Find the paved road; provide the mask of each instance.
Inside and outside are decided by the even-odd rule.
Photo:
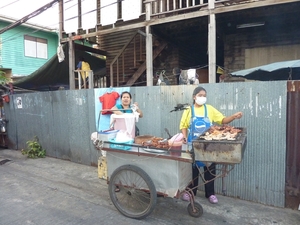
[[[190,217],[187,212],[187,202],[175,199],[167,198],[158,198],[158,203],[153,213],[144,220],[135,220],[127,218],[120,214],[112,204],[109,198],[106,181],[97,178],[97,168],[78,164],[58,159],[47,157],[43,159],[29,159],[22,155],[20,151],[10,150],[0,150],[0,164],[6,159],[12,160],[0,165],[0,225],[90,225],[101,224],[105,225],[114,224],[130,225],[134,224],[169,225],[178,224],[193,225],[197,224],[206,225],[234,225],[238,224],[247,225],[267,225],[271,224],[282,225],[300,225],[300,211],[270,207],[258,204],[223,196],[219,196],[219,204],[212,205],[204,198],[202,193],[197,197],[197,201],[203,206],[204,210],[203,216],[199,218]]]

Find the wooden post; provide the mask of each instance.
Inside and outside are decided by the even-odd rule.
[[[97,0],[97,25],[100,25],[101,20],[100,22],[101,14],[101,9],[100,4],[100,0]]]
[[[74,60],[75,60],[74,56],[75,56],[74,44],[72,38],[71,39],[72,35],[73,34],[69,34],[69,44],[68,42],[69,50],[69,88],[70,90],[74,90],[75,88],[75,72],[74,74],[75,65]]]
[[[81,4],[81,0],[78,0],[78,4],[77,2],[78,6],[78,29],[82,29],[82,13]]]
[[[215,5],[214,0],[209,0],[208,5],[209,10],[210,14],[209,15],[208,34],[208,50],[209,58],[208,56],[209,70],[209,83],[216,83],[216,25],[215,14],[210,10],[215,8]]]
[[[147,86],[153,86],[153,46],[151,30],[150,26],[146,26],[146,74]],[[147,1],[149,2],[145,2],[146,10],[146,21],[149,21],[151,17],[151,2],[153,1]]]
[[[59,1],[59,42],[62,38],[62,34],[64,31],[64,16],[63,12],[64,10],[63,3],[64,5],[63,1]]]
[[[153,86],[153,48],[152,35],[150,32],[150,27],[148,26],[146,26],[146,70],[147,82],[147,86]]]

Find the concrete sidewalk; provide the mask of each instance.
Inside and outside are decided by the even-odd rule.
[[[97,168],[48,157],[41,159],[30,159],[22,155],[20,151],[10,150],[0,150],[0,196],[1,200],[0,209],[0,225],[24,225],[28,224],[45,225],[69,225],[82,224],[87,225],[104,224],[154,224],[163,224],[167,225],[176,224],[185,224],[218,225],[222,224],[265,225],[273,224],[282,225],[296,225],[300,224],[300,211],[271,207],[218,195],[219,203],[215,205],[211,204],[204,198],[201,192],[195,199],[203,206],[204,214],[199,218],[190,217],[187,211],[188,202],[170,198],[158,198],[158,202],[156,207],[152,214],[143,220],[135,220],[125,217],[118,212],[110,200],[106,181],[98,179]]]

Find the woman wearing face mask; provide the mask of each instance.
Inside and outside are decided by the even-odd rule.
[[[193,92],[193,104],[189,109],[184,110],[180,123],[180,129],[184,137],[183,142],[191,145],[192,140],[198,137],[212,125],[212,123],[223,124],[227,124],[231,122],[236,119],[240,119],[242,116],[242,112],[238,112],[230,116],[226,117],[211,105],[206,104],[206,90],[202,87],[196,87]],[[204,166],[204,178],[206,181],[213,180],[205,184],[205,195],[211,203],[215,204],[219,201],[215,195],[214,186],[215,170],[217,164],[213,163],[208,167]],[[194,195],[196,196],[198,183],[199,171],[197,167],[194,165],[192,166],[193,182],[189,187],[193,190]],[[183,200],[188,200],[189,196],[187,194],[183,196]],[[196,164],[201,165],[201,162],[196,162]]]

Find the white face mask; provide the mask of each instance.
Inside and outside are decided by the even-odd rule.
[[[206,103],[207,99],[206,97],[196,97],[196,98],[195,102],[199,105],[202,105]]]

